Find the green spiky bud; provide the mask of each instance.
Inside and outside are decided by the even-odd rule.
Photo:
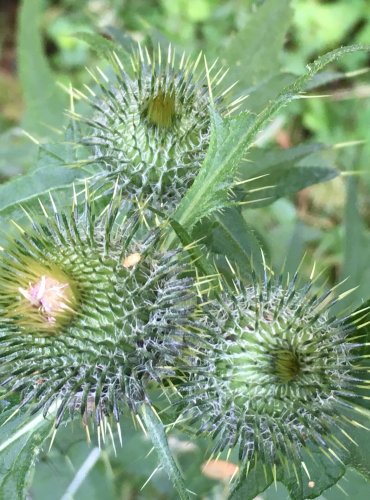
[[[225,73],[212,67],[201,70],[201,54],[195,62],[184,56],[179,60],[170,47],[164,55],[159,49],[150,55],[140,49],[132,58],[132,68],[124,68],[117,55],[111,55],[115,78],[109,78],[100,71],[100,79],[95,77],[100,89],[99,97],[95,93],[88,99],[96,114],[87,123],[92,132],[85,142],[93,147],[92,163],[100,166],[100,172],[93,177],[96,182],[107,186],[107,181],[116,182],[130,200],[148,201],[150,205],[158,209],[172,210],[189,187],[198,172],[209,146],[211,124],[209,106],[214,102],[219,112],[232,112],[221,101],[225,92],[218,96],[217,91]]]
[[[194,360],[197,369],[186,384],[177,388],[181,395],[182,418],[198,425],[198,431],[214,438],[215,451],[237,448],[242,463],[253,465],[258,461],[276,471],[277,466],[289,468],[289,464],[301,464],[303,451],[311,450],[327,455],[335,460],[350,442],[351,425],[344,411],[354,405],[361,368],[354,349],[358,346],[351,341],[351,331],[343,319],[337,319],[329,314],[334,301],[326,294],[317,296],[310,293],[312,282],[303,288],[297,288],[294,280],[283,285],[281,281],[272,278],[264,283],[258,283],[245,287],[238,281],[233,292],[225,291],[218,302],[211,307],[209,325],[214,331],[214,348],[208,351],[207,362]]]
[[[93,413],[99,426],[102,415],[113,414],[117,420],[125,403],[134,411],[141,402],[147,400],[147,386],[150,381],[157,381],[174,370],[174,360],[182,348],[192,324],[192,316],[195,305],[192,278],[186,276],[188,265],[186,251],[178,250],[163,253],[158,248],[159,230],[151,232],[141,239],[137,235],[137,218],[125,218],[119,213],[120,199],[116,196],[102,214],[87,196],[84,203],[64,212],[59,212],[55,207],[42,215],[29,213],[33,228],[19,228],[19,233],[2,252],[0,264],[0,312],[2,319],[0,330],[0,381],[9,392],[17,391],[23,394],[21,407],[30,403],[35,410],[43,408],[45,415],[53,401],[58,401],[56,425],[61,421],[65,411],[79,411],[84,418]]]

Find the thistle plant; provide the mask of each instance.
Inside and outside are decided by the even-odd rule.
[[[188,265],[185,251],[180,249],[162,253],[158,247],[160,231],[151,232],[140,238],[136,235],[137,217],[125,218],[118,209],[122,201],[117,194],[103,211],[87,194],[84,203],[78,205],[76,196],[71,211],[59,211],[53,199],[49,211],[43,207],[44,215],[27,212],[33,227],[18,228],[18,234],[4,249],[0,266],[0,311],[2,319],[0,330],[1,360],[0,379],[8,394],[16,392],[23,394],[19,408],[31,406],[34,412],[42,408],[45,416],[54,401],[59,401],[55,425],[59,425],[65,413],[72,416],[77,410],[85,420],[92,415],[98,426],[104,417],[112,414],[117,421],[125,405],[135,412],[142,401],[148,401],[146,387],[151,380],[161,384],[161,376],[173,372],[176,358],[184,343],[191,349],[186,332],[190,331],[195,304],[193,279],[185,275]]]
[[[286,216],[270,217],[266,211],[261,219],[248,209],[262,206],[315,184],[341,175],[333,159],[339,147],[356,147],[357,141],[331,146],[303,144],[288,148],[255,147],[281,109],[320,83],[337,78],[339,73],[319,74],[325,67],[347,54],[370,49],[365,46],[350,46],[331,51],[307,66],[300,77],[280,73],[277,63],[278,53],[284,42],[291,9],[289,0],[258,2],[247,29],[213,51],[204,43],[206,53],[220,54],[229,73],[216,62],[210,65],[204,56],[179,55],[173,48],[127,50],[120,43],[85,32],[81,37],[110,64],[91,73],[93,83],[70,91],[69,123],[60,131],[64,109],[60,109],[50,68],[41,66],[36,86],[31,61],[46,63],[42,53],[30,54],[27,48],[42,45],[29,43],[27,35],[39,22],[30,15],[38,2],[24,1],[21,8],[20,73],[30,87],[25,93],[26,124],[39,123],[29,131],[40,152],[35,165],[24,167],[25,173],[0,186],[0,215],[13,219],[16,235],[3,218],[7,240],[0,246],[0,460],[0,498],[39,498],[29,487],[28,474],[45,439],[53,432],[51,457],[57,456],[64,433],[86,458],[61,495],[53,492],[53,497],[72,498],[94,464],[103,456],[104,467],[93,469],[100,487],[100,469],[109,470],[101,485],[113,497],[146,495],[120,484],[132,455],[125,447],[131,437],[140,451],[144,442],[126,424],[129,419],[145,430],[158,452],[159,466],[167,472],[176,492],[149,492],[145,498],[189,498],[189,491],[215,499],[218,492],[199,475],[207,457],[228,465],[236,474],[231,486],[221,485],[230,500],[252,500],[273,482],[282,481],[294,500],[314,498],[340,480],[348,465],[369,477],[369,378],[366,306],[356,311],[348,296],[324,284],[321,289],[313,278],[286,280],[266,271],[264,246],[274,263],[282,259],[283,241],[278,245],[260,229],[276,225]],[[98,447],[85,451],[70,432],[69,421],[76,415],[85,432],[96,426]],[[182,463],[178,431],[193,438],[191,473],[184,480],[177,462]],[[107,431],[113,437],[113,422],[124,429],[122,453],[112,445],[117,456],[110,462],[110,442],[102,453],[100,440]],[[48,123],[61,142],[43,134],[44,122]],[[286,199],[290,214],[295,211],[295,201]],[[353,231],[366,226],[356,219]],[[344,313],[336,313],[345,297]],[[368,298],[361,287],[360,303]],[[348,210],[348,222],[355,211]]]
[[[299,483],[297,469],[303,467],[309,478],[315,480],[315,475],[305,463],[305,459],[315,453],[341,465],[349,448],[353,443],[353,430],[362,424],[347,415],[351,411],[360,418],[359,402],[369,399],[370,383],[362,378],[366,367],[366,357],[359,352],[359,335],[347,318],[337,318],[332,313],[333,307],[341,297],[333,298],[332,291],[321,293],[312,293],[313,281],[301,287],[296,285],[297,276],[288,282],[272,277],[246,285],[236,279],[231,290],[226,286],[218,301],[210,305],[208,327],[215,333],[212,354],[208,350],[207,363],[193,359],[197,369],[184,384],[177,387],[181,397],[179,405],[182,409],[179,421],[187,421],[191,428],[196,427],[199,433],[213,439],[213,454],[236,448],[245,474],[254,467],[263,466],[275,480],[295,471]],[[311,482],[310,488],[314,488],[315,482]],[[359,386],[364,390],[360,396]]]
[[[131,68],[126,68],[114,51],[110,58],[115,77],[108,76],[100,70],[94,77],[98,90],[89,90],[88,96],[77,92],[77,96],[87,100],[93,112],[92,119],[72,114],[76,118],[87,124],[88,130],[84,143],[90,146],[91,154],[88,161],[94,165],[93,183],[109,191],[116,182],[130,200],[137,200],[167,212],[173,211],[198,173],[209,146],[211,126],[209,107],[213,104],[221,114],[229,114],[241,104],[242,97],[226,106],[226,95],[230,89],[222,89],[221,84],[227,72],[215,63],[209,68],[201,53],[194,61],[183,54],[180,59],[170,47],[164,52],[159,48],[151,54],[140,47],[131,57]]]

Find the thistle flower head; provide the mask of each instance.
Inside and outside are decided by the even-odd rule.
[[[208,353],[208,363],[200,362],[190,380],[178,389],[181,395],[182,417],[198,424],[199,432],[212,436],[216,451],[235,448],[239,450],[240,460],[247,464],[255,464],[257,460],[272,469],[278,466],[289,468],[289,464],[302,464],[302,451],[314,449],[336,460],[350,442],[350,420],[345,417],[345,410],[354,405],[361,370],[350,330],[343,320],[330,316],[330,309],[334,302],[327,294],[320,296],[310,294],[311,282],[303,288],[297,288],[294,280],[284,285],[280,281],[273,278],[262,284],[257,282],[247,287],[237,281],[234,291],[225,291],[218,302],[212,306],[211,315],[215,338],[213,351]]]
[[[5,316],[16,318],[18,325],[31,333],[34,331],[38,333],[57,331],[60,326],[68,321],[73,314],[73,308],[76,303],[76,291],[72,281],[58,269],[53,266],[42,266],[36,261],[26,259],[22,271],[14,267],[8,272],[14,277],[14,271],[18,272],[18,282],[11,279],[3,282],[3,292],[10,297],[18,296],[18,300],[10,303]]]
[[[1,361],[0,380],[7,390],[22,392],[22,406],[30,403],[35,410],[43,407],[45,414],[55,399],[59,402],[56,424],[60,423],[66,410],[73,412],[77,410],[84,416],[93,412],[99,425],[102,415],[113,414],[117,420],[123,405],[127,403],[133,410],[147,398],[146,387],[150,380],[160,381],[161,377],[173,371],[174,361],[182,347],[192,326],[192,317],[195,306],[192,279],[185,274],[188,268],[186,252],[178,250],[164,253],[159,250],[160,231],[151,232],[141,239],[136,233],[137,221],[134,217],[127,219],[115,208],[121,203],[115,198],[102,213],[87,195],[84,205],[73,207],[71,211],[59,212],[52,202],[54,209],[41,215],[29,214],[33,228],[19,228],[19,234],[2,252],[0,264],[0,312],[2,319],[0,330]],[[192,349],[187,341],[187,349]]]
[[[89,101],[94,111],[94,117],[87,122],[91,133],[85,142],[92,147],[91,162],[99,166],[100,170],[94,177],[95,182],[106,187],[111,181],[118,182],[119,187],[127,194],[129,199],[150,200],[150,204],[157,209],[172,210],[192,183],[206,154],[209,145],[211,125],[209,107],[214,102],[220,112],[232,111],[221,102],[224,92],[218,95],[217,91],[226,72],[213,66],[208,69],[205,61],[205,69],[201,71],[202,55],[193,61],[183,55],[179,60],[170,46],[166,54],[159,49],[151,54],[141,49],[132,58],[132,68],[124,68],[116,54],[111,55],[115,78],[110,78],[100,71],[100,78],[94,76],[100,89],[100,96],[92,91]]]

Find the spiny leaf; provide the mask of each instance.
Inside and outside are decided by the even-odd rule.
[[[238,116],[222,118],[212,109],[212,115],[213,131],[208,152],[200,171],[193,184],[181,202],[174,215],[175,219],[189,232],[196,222],[213,211],[221,209],[230,203],[228,197],[236,170],[247,150],[252,147],[257,134],[279,110],[293,100],[305,87],[312,78],[327,65],[335,61],[343,55],[359,51],[370,51],[370,46],[358,45],[353,45],[334,50],[319,58],[307,67],[307,72],[285,88],[274,101],[267,105],[263,111],[254,117],[246,113],[242,113]]]
[[[250,147],[254,138],[258,132],[274,114],[293,100],[301,92],[305,89],[309,81],[320,71],[329,64],[337,60],[344,55],[361,51],[370,51],[370,45],[352,45],[336,49],[325,54],[317,59],[312,63],[307,66],[307,71],[284,89],[275,100],[270,103],[262,112],[258,114],[253,124],[248,131],[246,142]]]
[[[170,224],[176,233],[181,242],[185,247],[188,246],[188,250],[194,263],[201,272],[206,275],[211,275],[215,274],[216,270],[203,254],[201,248],[197,246],[192,245],[193,241],[186,231],[182,228],[180,224],[173,220],[169,219]]]
[[[246,222],[239,209],[235,207],[231,207],[219,212],[213,214],[199,223],[196,227],[193,233],[195,240],[203,236],[204,240],[204,244],[215,260],[217,264],[217,268],[225,275],[232,274],[231,270],[225,259],[225,255],[228,258],[232,265],[237,267],[241,275],[246,278],[250,277],[251,270],[262,271],[263,267],[261,248],[261,242],[255,232]],[[264,248],[265,256],[266,252]]]
[[[253,122],[251,115],[247,113],[242,113],[236,117],[222,118],[212,109],[213,132],[208,152],[202,167],[191,188],[181,202],[173,217],[189,231],[196,222],[216,209],[220,209],[227,204],[227,197],[231,184],[232,176],[241,159],[247,145],[245,140],[246,132]]]
[[[246,208],[256,208],[273,203],[277,199],[289,195],[314,184],[330,180],[339,175],[339,171],[321,154],[330,149],[320,144],[304,144],[288,149],[281,149],[275,148],[268,150],[255,148],[250,151],[247,161],[240,164],[238,171],[238,178],[241,183],[238,187],[238,200],[246,204]],[[256,178],[253,184],[244,182]],[[253,185],[253,189],[249,190],[249,185]]]
[[[229,496],[229,500],[251,500],[261,493],[272,483],[273,479],[272,473],[270,469],[263,466],[261,462],[258,463],[251,471],[247,471],[247,466],[242,469],[239,475],[239,479],[234,484]]]
[[[158,454],[161,465],[168,475],[181,500],[189,500],[189,495],[186,489],[182,475],[175,461],[169,448],[163,425],[149,405],[143,405],[140,412],[149,435]]]
[[[71,169],[64,167],[54,167],[47,173],[44,167],[40,168],[20,177],[14,178],[0,186],[0,214],[3,215],[17,208],[19,204],[28,202],[37,199],[46,193],[72,185],[75,180],[83,178],[86,174],[82,169]]]

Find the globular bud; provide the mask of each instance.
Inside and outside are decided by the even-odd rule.
[[[147,386],[153,381],[161,384],[162,379],[175,371],[175,360],[186,341],[186,350],[191,351],[191,333],[196,302],[193,278],[188,274],[189,262],[185,250],[160,251],[160,230],[152,231],[141,237],[137,233],[137,217],[125,218],[119,211],[121,200],[116,196],[102,212],[88,195],[83,203],[63,212],[58,211],[53,200],[49,209],[42,214],[28,213],[31,224],[22,228],[18,226],[18,233],[2,251],[0,266],[0,313],[2,318],[0,329],[0,382],[8,393],[17,392],[22,395],[20,406],[30,406],[33,411],[43,408],[45,415],[54,401],[57,406],[56,425],[60,423],[64,414],[79,412],[84,419],[93,414],[98,425],[104,416],[111,414],[118,420],[125,405],[135,412],[140,404],[149,400]]]
[[[215,452],[231,449],[238,450],[240,460],[249,468],[259,463],[276,473],[277,467],[287,468],[301,465],[304,452],[315,451],[336,461],[351,442],[351,427],[357,424],[346,416],[347,410],[356,406],[354,399],[359,397],[358,387],[361,371],[361,359],[356,350],[359,346],[352,340],[353,332],[344,319],[338,319],[331,315],[331,309],[336,300],[329,294],[311,294],[312,282],[300,288],[295,280],[285,283],[272,277],[245,287],[238,279],[233,289],[225,288],[218,301],[210,305],[208,325],[214,332],[213,349],[208,350],[207,363],[193,358],[197,368],[187,382],[177,388],[182,397],[180,402],[181,418],[197,426],[198,432],[213,438]]]
[[[130,68],[124,67],[118,56],[112,53],[112,66],[114,77],[101,72],[95,77],[99,92],[91,91],[88,100],[94,112],[91,120],[80,119],[87,123],[90,131],[85,141],[92,149],[90,160],[99,170],[94,174],[93,180],[106,188],[114,182],[126,193],[128,199],[147,202],[156,209],[171,210],[175,208],[197,174],[207,152],[210,140],[211,124],[210,106],[214,105],[219,113],[231,112],[233,106],[228,107],[223,103],[225,92],[218,91],[226,72],[214,65],[209,68],[201,55],[194,61],[184,55],[180,59],[169,46],[167,53],[159,49],[150,54],[140,48],[132,57]]]

